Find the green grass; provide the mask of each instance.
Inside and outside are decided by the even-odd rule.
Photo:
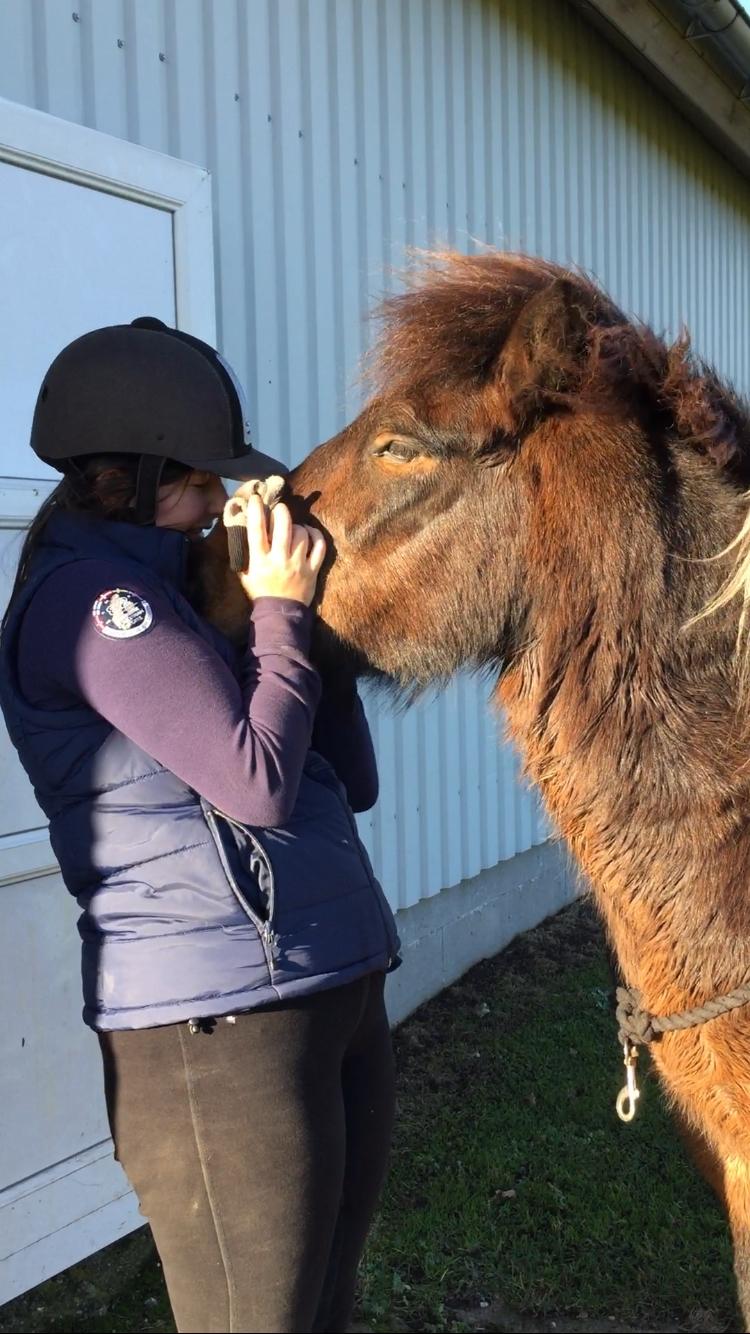
[[[389,1185],[363,1267],[361,1316],[375,1331],[489,1328],[495,1299],[521,1313],[607,1323],[611,1327],[725,1330],[736,1319],[730,1249],[725,1220],[709,1191],[687,1163],[654,1081],[641,1074],[641,1110],[632,1126],[623,1126],[614,1115],[614,1099],[623,1075],[609,1002],[610,980],[600,936],[585,905],[576,905],[477,968],[410,1019],[396,1034],[399,1075],[399,1115]],[[0,1330],[171,1330],[160,1275],[148,1239],[141,1232],[0,1310]]]
[[[730,1249],[725,1221],[711,1193],[690,1169],[653,1080],[646,1078],[638,1118],[628,1127],[616,1120],[613,1103],[623,1075],[609,1003],[611,981],[599,937],[585,908],[577,906],[483,965],[413,1018],[399,1038],[403,1090],[401,1116],[388,1193],[365,1268],[364,1311],[379,1320],[392,1311],[414,1329],[449,1329],[455,1308],[476,1308],[498,1296],[517,1311],[616,1320],[642,1327],[647,1323],[673,1322],[689,1328],[697,1313],[701,1328],[725,1329],[735,1312]]]

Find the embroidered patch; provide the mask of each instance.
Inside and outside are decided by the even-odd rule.
[[[119,588],[107,591],[99,595],[93,605],[92,612],[95,627],[103,636],[118,639],[128,638],[138,636],[148,630],[153,620],[152,608],[145,599],[131,591]]]

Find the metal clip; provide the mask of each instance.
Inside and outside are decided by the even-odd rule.
[[[618,1116],[623,1122],[628,1123],[634,1119],[636,1112],[636,1104],[640,1094],[636,1081],[636,1069],[638,1057],[638,1048],[626,1041],[623,1047],[626,1072],[626,1084],[620,1091],[616,1100],[616,1111]]]
[[[211,1035],[214,1031],[217,1021],[212,1015],[199,1018],[190,1018],[187,1022],[188,1030],[191,1035],[196,1035],[200,1034]]]

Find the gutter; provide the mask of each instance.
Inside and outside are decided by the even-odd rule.
[[[571,0],[577,9],[653,83],[744,175],[750,177],[750,17],[737,0]]]
[[[750,20],[736,0],[656,0],[658,7],[675,26],[684,38],[706,61],[723,82],[745,103],[750,102]]]

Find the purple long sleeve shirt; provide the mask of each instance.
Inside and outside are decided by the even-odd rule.
[[[82,699],[103,718],[228,816],[258,827],[284,825],[293,810],[306,754],[311,745],[334,766],[354,810],[368,809],[377,798],[377,773],[368,725],[356,691],[326,691],[309,657],[313,613],[301,603],[288,599],[258,598],[249,612],[249,643],[238,673],[176,613],[171,603],[147,577],[128,575],[124,586],[151,607],[152,619],[147,631],[124,638],[108,638],[98,629],[92,611],[97,598],[106,590],[123,587],[123,573],[116,563],[93,559],[66,566],[49,577],[36,593],[24,617],[19,640],[19,674],[29,703],[53,710]]]

